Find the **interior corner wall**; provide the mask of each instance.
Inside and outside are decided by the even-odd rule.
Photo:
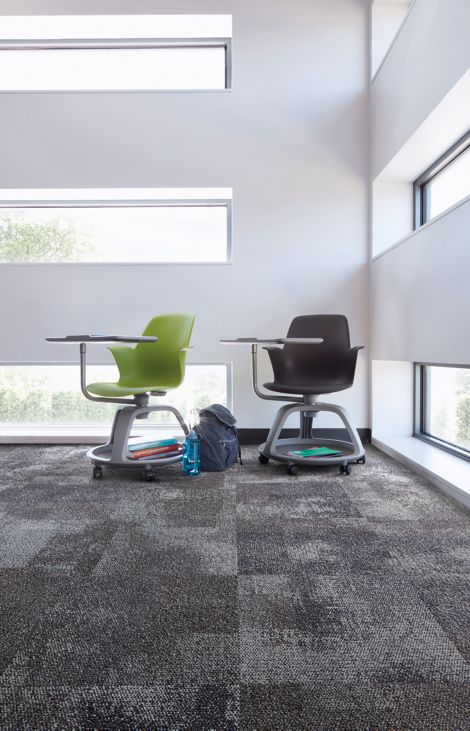
[[[372,146],[371,157],[372,179],[376,178],[454,85],[468,69],[470,64],[470,45],[468,41],[468,30],[470,26],[470,2],[466,0],[415,0],[402,27],[385,61],[375,78],[371,90],[371,124]]]
[[[374,438],[394,436],[411,436],[413,431],[413,410],[409,408],[413,400],[413,366],[411,362],[378,360],[372,360],[372,429]]]
[[[470,293],[467,274],[470,269],[470,197],[413,233],[410,214],[413,198],[412,181],[425,169],[417,170],[412,157],[427,159],[427,166],[443,152],[439,141],[455,128],[455,108],[458,101],[458,126],[470,129],[470,105],[462,90],[468,89],[467,78],[470,67],[470,45],[467,40],[470,23],[470,3],[466,0],[416,0],[372,85],[371,94],[372,176],[375,201],[374,240],[375,257],[371,264],[371,327],[373,435],[411,436],[413,405],[413,362],[423,362],[459,365],[470,364],[470,342],[467,335],[470,324]],[[434,118],[440,119],[439,135],[427,133]],[[391,411],[388,385],[397,395]],[[392,246],[381,253],[381,248]]]
[[[380,2],[380,0],[376,0],[372,5],[372,37],[371,60],[371,68],[372,76],[374,76],[383,60],[409,10],[409,2],[403,2],[401,3],[397,2],[392,4]]]
[[[372,184],[372,255],[375,256],[402,239],[413,229],[413,185],[409,182],[404,182],[400,180],[379,178]]]
[[[156,265],[9,265],[0,267],[0,308],[11,315],[2,321],[1,362],[76,361],[78,355],[67,347],[45,344],[44,336],[77,331],[137,331],[154,314],[164,311],[196,311],[192,362],[233,361],[234,409],[241,427],[267,427],[277,405],[256,399],[251,390],[249,352],[219,346],[220,337],[283,335],[295,314],[337,311],[348,315],[354,344],[368,345],[367,306],[368,270],[367,245],[367,31],[369,4],[360,0],[188,0],[14,0],[2,0],[1,13],[231,13],[233,17],[233,90],[226,93],[31,93],[0,95],[0,188],[151,187],[233,187],[233,264],[228,266]],[[348,408],[357,427],[368,427],[367,356],[361,354],[355,386],[334,398]],[[105,349],[96,350],[97,361],[106,358]]]

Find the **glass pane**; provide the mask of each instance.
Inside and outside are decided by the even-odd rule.
[[[212,90],[225,88],[225,47],[221,46],[205,47],[125,48],[62,49],[0,50],[0,90],[6,91],[153,90]]]
[[[426,222],[437,216],[463,199],[470,195],[470,146],[425,186],[425,198],[426,202],[425,221]]]
[[[426,418],[424,426],[424,430],[427,434],[462,448],[470,451],[470,368],[457,368],[433,366],[426,366]]]
[[[27,366],[0,366],[0,426],[5,432],[7,425],[36,426],[56,426],[55,432],[60,432],[60,426],[85,425],[110,427],[117,405],[89,401],[81,394],[78,365],[31,365]],[[227,405],[227,368],[224,364],[208,365],[187,365],[184,384],[159,399],[151,398],[151,402],[171,404],[177,407],[186,418],[192,409],[198,409],[215,402]],[[117,380],[118,374],[116,366],[87,366],[87,383]],[[138,421],[138,430],[168,424],[177,424],[172,414],[156,412],[146,420]]]
[[[184,262],[227,262],[227,205],[198,205],[97,207],[43,208],[0,208],[0,261],[7,262]]]

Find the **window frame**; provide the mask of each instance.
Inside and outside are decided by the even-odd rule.
[[[426,432],[424,426],[426,422],[428,403],[426,367],[435,367],[465,369],[470,370],[470,365],[424,362],[414,362],[413,425],[413,432],[412,436],[435,447],[460,458],[466,461],[470,462],[470,451],[452,443],[434,436]]]
[[[470,129],[413,182],[413,210],[414,230],[415,230],[435,219],[426,219],[427,197],[427,185],[462,154],[466,152],[470,147]],[[460,202],[456,200],[456,204]]]
[[[87,199],[13,200],[0,199],[0,212],[5,209],[64,208],[121,208],[128,207],[132,208],[151,207],[225,207],[227,212],[226,251],[226,257],[224,261],[214,261],[210,260],[200,261],[155,261],[151,260],[143,261],[57,261],[53,262],[41,261],[22,262],[0,261],[0,267],[11,266],[150,266],[208,266],[226,266],[232,264],[232,223],[233,215],[231,198],[194,198],[180,199],[176,198],[160,199],[131,199],[127,198],[119,199]]]
[[[4,90],[0,89],[0,93],[28,94],[33,93],[61,93],[142,93],[207,93],[211,92],[218,93],[231,91],[232,85],[232,40],[229,36],[209,38],[111,38],[97,39],[93,38],[81,39],[24,39],[0,40],[0,52],[13,52],[17,50],[100,50],[113,49],[117,50],[168,48],[223,48],[225,52],[225,87],[218,89],[204,88],[186,89],[182,88],[172,89],[105,89],[74,89],[12,90]]]

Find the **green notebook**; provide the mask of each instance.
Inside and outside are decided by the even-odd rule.
[[[294,450],[288,453],[293,456],[304,457],[310,457],[333,456],[339,456],[343,453],[339,450],[331,449],[327,447],[319,446],[314,446],[314,447],[298,450]]]

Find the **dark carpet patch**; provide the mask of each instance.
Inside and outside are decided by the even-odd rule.
[[[300,470],[297,478],[288,478],[280,465],[259,465],[255,448],[245,450],[245,464],[222,473],[184,479],[177,467],[162,468],[156,483],[143,483],[131,473],[107,471],[102,482],[93,482],[83,447],[3,446],[0,488],[0,728],[6,731],[60,729],[71,731],[305,731],[469,731],[470,693],[470,545],[468,512],[402,466],[369,447],[367,465],[354,467],[351,477],[340,477],[336,469]]]

